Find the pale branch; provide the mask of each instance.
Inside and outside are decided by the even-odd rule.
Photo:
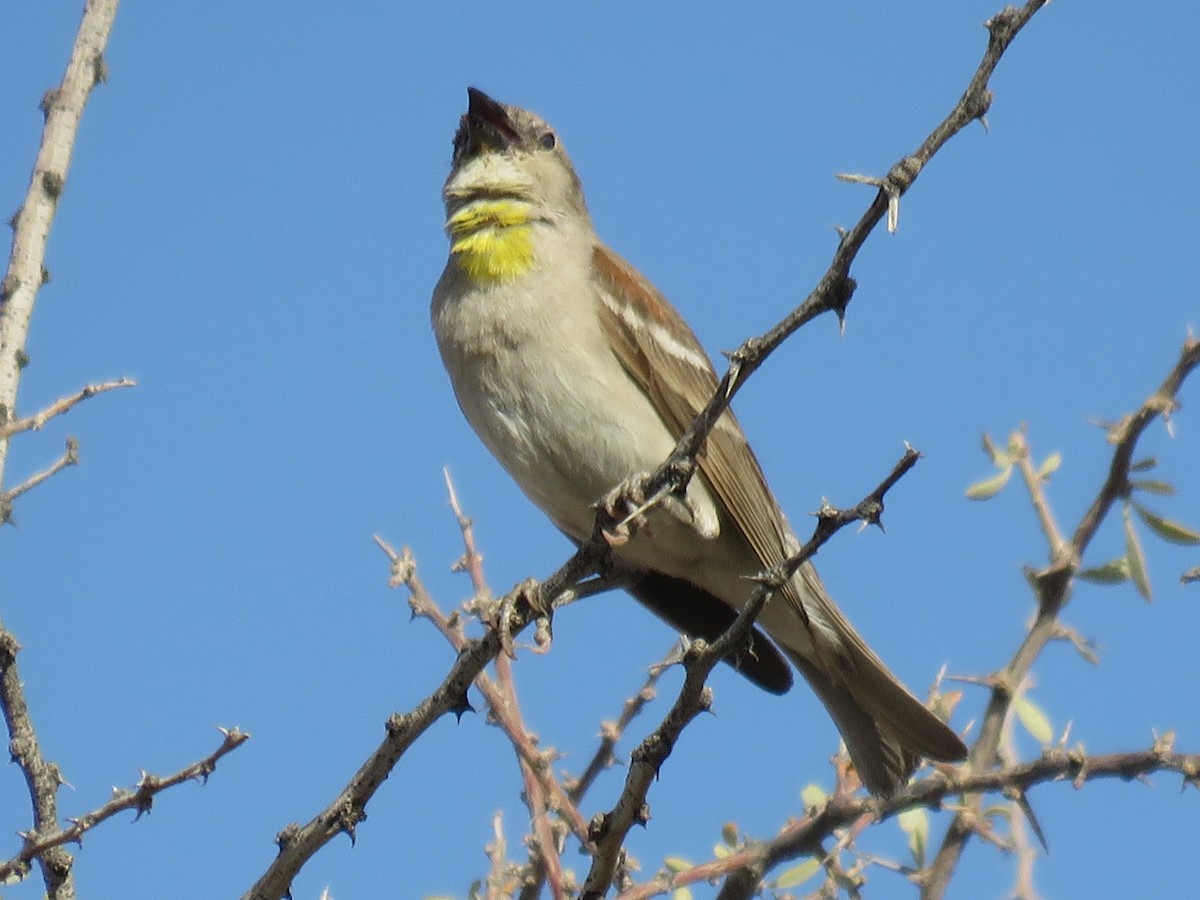
[[[576,803],[580,801],[601,773],[615,763],[614,750],[627,728],[655,696],[657,683],[668,666],[679,655],[673,646],[667,657],[662,662],[652,667],[643,686],[634,696],[627,699],[622,706],[622,712],[616,721],[601,723],[601,739],[593,756],[578,779],[567,783],[568,793]]]
[[[116,14],[119,0],[89,0],[86,5],[61,85],[47,92],[41,103],[46,122],[25,198],[13,219],[13,242],[7,269],[0,286],[0,426],[14,419],[21,373],[28,360],[25,347],[36,298],[45,277],[46,248],[57,206],[67,181],[73,149],[83,111],[94,87],[104,80],[106,70],[103,56]],[[0,437],[0,486],[3,482],[9,441]]]
[[[885,492],[914,466],[920,455],[910,447],[880,484],[851,509],[839,510],[823,505],[811,538],[784,563],[760,577],[758,585],[730,627],[711,646],[701,640],[694,641],[684,655],[685,681],[673,706],[661,723],[634,751],[624,787],[613,809],[593,819],[592,837],[597,849],[581,895],[584,900],[597,900],[605,895],[612,883],[619,856],[629,829],[647,820],[646,798],[650,787],[688,724],[711,706],[711,692],[705,683],[713,668],[746,640],[760,611],[772,594],[788,583],[797,570],[816,555],[821,546],[843,527],[856,521],[880,524]]]
[[[871,823],[883,822],[916,805],[935,809],[962,793],[1015,791],[1023,793],[1038,785],[1069,780],[1076,789],[1086,782],[1105,778],[1142,779],[1161,773],[1181,774],[1185,786],[1200,787],[1200,754],[1178,754],[1160,742],[1145,751],[1092,755],[1058,748],[1046,750],[1039,759],[983,773],[969,773],[961,768],[940,767],[932,774],[913,781],[887,799],[839,793],[785,827],[771,841],[751,842],[725,856],[673,874],[669,881],[655,880],[619,894],[616,900],[643,900],[695,883],[726,878],[717,900],[748,900],[764,890],[763,875],[785,862],[805,856],[827,857],[824,843],[864,819]]]
[[[0,426],[0,440],[5,440],[18,433],[34,430],[40,430],[51,419],[66,413],[81,402],[98,394],[117,389],[136,386],[136,382],[128,377],[115,380],[87,385],[76,393],[59,399],[33,415],[13,420]]]
[[[0,883],[9,883],[12,878],[21,879],[27,875],[33,860],[44,857],[50,851],[69,843],[81,844],[84,834],[119,813],[128,810],[136,811],[135,820],[151,811],[155,797],[166,790],[188,781],[198,780],[205,784],[216,769],[217,762],[247,741],[250,735],[236,728],[228,729],[220,728],[222,742],[217,749],[205,757],[166,777],[155,776],[143,771],[133,789],[114,789],[112,798],[101,806],[83,815],[69,819],[70,826],[47,832],[38,830],[22,833],[23,845],[19,853],[8,860],[0,863]]]
[[[553,775],[549,757],[537,746],[536,739],[522,720],[510,672],[498,666],[509,654],[503,653],[496,657],[499,677],[497,683],[482,672],[474,679],[475,687],[484,695],[495,722],[507,735],[520,761],[540,783],[540,791],[550,798],[550,806],[562,815],[581,842],[587,842],[587,824],[580,813],[575,802]],[[394,586],[405,585],[410,593],[409,605],[415,617],[427,618],[457,652],[462,652],[469,643],[462,626],[463,618],[458,615],[447,617],[433,600],[417,574],[415,562],[408,548],[398,555],[378,535],[375,540],[393,559],[393,570],[402,574]],[[481,559],[475,549],[468,519],[457,506],[457,498],[453,498],[452,507],[463,531],[466,548],[465,559]],[[488,592],[477,563],[466,567],[475,572],[472,577],[477,592]],[[456,713],[470,708],[465,700]]]
[[[49,479],[64,469],[78,464],[79,458],[78,451],[79,447],[78,442],[74,437],[68,436],[65,441],[63,454],[49,466],[33,475],[12,490],[0,492],[0,524],[8,524],[12,522],[12,507],[15,499]]]
[[[1048,501],[1045,490],[1046,479],[1036,470],[1030,452],[1024,428],[1012,435],[1010,450],[1016,456],[1015,464],[1021,475],[1042,531],[1050,548],[1050,556],[1051,560],[1069,559],[1072,551],[1059,526]]]
[[[477,596],[491,595],[483,575],[482,565],[483,559],[476,549],[474,539],[473,522],[464,512],[459,501],[456,489],[448,468],[444,468],[443,473],[451,509],[459,526],[463,538],[464,548],[464,556],[454,568],[469,573],[473,588]]]
[[[1129,493],[1129,473],[1138,440],[1155,419],[1168,416],[1178,405],[1177,396],[1187,377],[1200,366],[1200,340],[1190,334],[1166,378],[1138,409],[1124,417],[1111,434],[1114,449],[1105,480],[1068,542],[1056,542],[1057,526],[1046,530],[1044,513],[1039,513],[1050,546],[1048,565],[1028,575],[1037,597],[1037,614],[1022,642],[1005,668],[990,679],[991,692],[978,737],[971,750],[969,767],[977,773],[993,765],[1002,735],[1003,725],[1018,685],[1022,683],[1047,644],[1063,635],[1059,615],[1066,605],[1083,556],[1113,504]],[[972,821],[978,818],[978,798],[968,798],[968,806],[957,814],[949,826],[922,889],[923,900],[941,900],[961,855],[974,832]],[[1039,478],[1025,479],[1033,494],[1035,509],[1048,506]],[[1018,449],[1028,457],[1028,448],[1022,441]]]
[[[1033,832],[1045,852],[1049,852],[1046,837],[1037,819],[1033,814],[1026,793],[1022,790],[1010,797],[1009,833],[1008,837],[1009,851],[1016,857],[1016,870],[1014,884],[1008,895],[1011,900],[1037,900],[1038,894],[1033,882],[1034,866],[1039,852],[1030,839],[1029,830]],[[1014,760],[1018,758],[1013,715],[1009,715],[1004,726],[1000,750],[1003,758]]]

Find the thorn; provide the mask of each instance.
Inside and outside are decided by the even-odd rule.
[[[450,707],[450,711],[456,715],[456,721],[461,722],[462,715],[468,712],[476,712],[475,708],[470,703],[468,697],[465,691],[459,699]]]
[[[1025,792],[1021,790],[1013,799],[1024,815],[1038,840],[1044,852],[1049,855],[1048,843],[1044,832],[1029,802]]]

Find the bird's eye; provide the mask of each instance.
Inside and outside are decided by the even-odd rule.
[[[556,135],[551,131],[546,131],[540,135],[539,140],[540,145],[545,149],[550,150],[555,148],[557,142]]]

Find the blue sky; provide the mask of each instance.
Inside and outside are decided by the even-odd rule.
[[[476,443],[457,410],[428,329],[428,297],[446,256],[439,191],[468,84],[539,112],[556,125],[583,178],[599,232],[673,299],[714,355],[769,326],[808,291],[871,194],[833,178],[836,172],[883,173],[947,112],[976,66],[996,3],[689,5],[489,6],[295,3],[125,4],[109,46],[110,79],[89,105],[52,238],[20,402],[26,414],[90,381],[130,375],[137,389],[94,399],[13,447],[10,485],[55,457],[67,432],[80,438],[83,464],[23,498],[0,544],[0,615],[25,646],[20,662],[44,748],[72,784],[59,798],[64,816],[91,810],[143,769],[171,772],[216,746],[215,725],[240,726],[254,736],[203,789],[189,785],[161,797],[148,821],[113,821],[89,835],[76,864],[81,896],[239,896],[272,858],[275,832],[322,809],[381,738],[388,713],[409,708],[437,683],[452,654],[425,623],[413,623],[371,534],[413,547],[428,585],[447,608],[468,594],[467,579],[448,570],[461,551],[440,471],[452,469],[497,591],[557,567],[569,548]],[[902,203],[899,233],[874,235],[854,267],[859,288],[842,337],[832,320],[813,323],[781,350],[742,392],[736,406],[777,494],[798,527],[823,498],[850,504],[880,480],[909,440],[927,456],[888,498],[887,533],[840,534],[817,560],[829,589],[886,660],[918,691],[938,672],[983,676],[1008,660],[1032,609],[1020,567],[1046,558],[1027,500],[1016,488],[983,505],[963,499],[965,485],[990,472],[978,441],[1027,423],[1035,453],[1063,452],[1049,495],[1062,522],[1074,524],[1102,479],[1109,449],[1089,418],[1113,418],[1139,404],[1166,372],[1200,311],[1195,286],[1199,10],[1176,0],[1142,16],[1104,0],[1050,5],[1018,39],[996,74],[989,132],[972,126],[945,149]],[[355,848],[336,840],[303,871],[295,898],[461,895],[483,871],[492,813],[503,809],[511,846],[525,834],[513,756],[499,732],[477,715],[438,722],[373,800]],[[1177,729],[1181,750],[1200,747],[1195,643],[1200,603],[1175,580],[1200,554],[1145,539],[1157,599],[1147,606],[1128,588],[1079,587],[1064,620],[1102,645],[1099,669],[1057,645],[1036,665],[1034,699],[1093,753],[1149,746],[1152,730]],[[835,730],[808,692],[768,698],[724,670],[713,677],[717,712],[689,730],[650,796],[654,819],[630,841],[647,874],[668,854],[705,860],[727,820],[762,838],[801,811],[799,792],[810,780],[828,785]],[[1036,881],[1047,897],[1187,896],[1199,875],[1196,796],[1159,777],[1152,785],[1045,786],[1032,795],[1053,852],[1037,862]],[[612,718],[674,636],[621,594],[575,605],[556,618],[554,651],[516,663],[528,722],[576,773],[588,760],[601,719]],[[38,98],[61,78],[81,3],[10,0],[0,12],[0,208],[17,208],[41,132]],[[1200,427],[1191,383],[1172,440],[1156,425],[1144,443],[1180,492],[1156,507],[1200,526]],[[952,897],[1004,897],[1014,863],[978,843],[968,851]],[[0,810],[27,808],[18,771],[0,777]],[[611,805],[622,775],[603,778],[586,805],[588,816]],[[902,879],[873,869],[871,896],[911,896]],[[885,825],[864,846],[883,855],[904,853],[897,830]],[[1121,552],[1118,519],[1096,541],[1094,563]],[[955,725],[979,715],[985,696],[969,687]],[[36,879],[5,891],[14,900],[42,895]],[[668,708],[664,698],[633,729],[640,737]]]

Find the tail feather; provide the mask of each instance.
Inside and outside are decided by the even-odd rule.
[[[827,709],[843,738],[850,756],[864,784],[873,794],[888,795],[903,787],[917,766],[920,757],[941,761],[953,761],[965,758],[968,750],[956,733],[907,690],[872,654],[868,658],[855,653],[844,676],[836,679],[800,654],[788,651],[789,656]]]

